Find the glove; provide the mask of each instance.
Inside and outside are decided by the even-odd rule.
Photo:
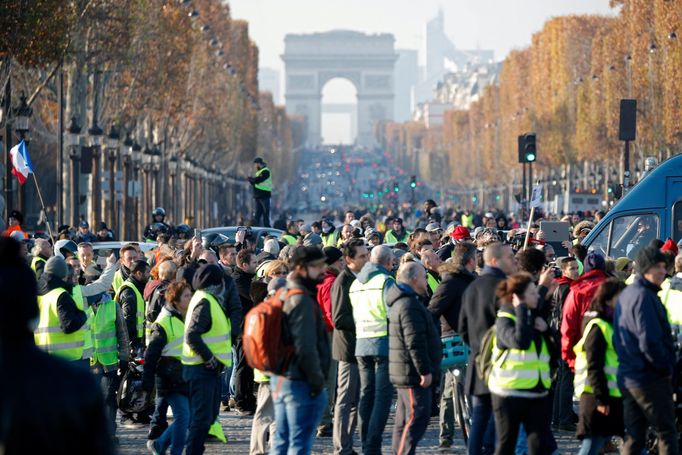
[[[324,387],[323,386],[311,385],[310,393],[310,397],[313,398],[315,398],[320,394]]]
[[[214,370],[218,368],[218,362],[216,358],[212,356],[210,360],[205,362],[204,365],[205,368],[209,370]]]

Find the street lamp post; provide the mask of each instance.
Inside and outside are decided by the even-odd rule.
[[[134,239],[139,239],[139,231],[138,227],[140,218],[139,209],[140,203],[137,189],[139,185],[138,181],[140,168],[142,147],[136,142],[132,145],[132,156],[133,184],[134,188],[133,195],[134,199],[133,204],[133,210],[134,218],[131,224],[134,228],[131,233]]]
[[[152,150],[146,145],[142,153],[142,160],[141,167],[143,174],[143,178],[142,189],[143,193],[142,198],[142,206],[139,227],[140,225],[140,233],[144,227],[142,221],[147,214],[151,211],[150,206],[151,195],[150,188],[150,173],[152,166]]]
[[[161,197],[160,188],[160,181],[161,155],[161,151],[156,145],[152,150],[151,163],[152,167],[153,185],[153,202],[152,206],[155,207],[162,205],[160,201]]]
[[[120,136],[118,130],[112,125],[106,141],[107,147],[107,156],[109,163],[109,186],[108,213],[108,222],[110,228],[115,225],[115,173],[116,161],[118,157]]]
[[[77,226],[79,221],[79,205],[80,201],[79,188],[79,162],[81,153],[80,146],[81,137],[80,136],[81,128],[78,124],[75,116],[73,116],[66,135],[66,144],[69,150],[69,155],[71,162],[71,220],[73,226]]]
[[[168,168],[170,179],[170,189],[169,193],[170,209],[171,218],[174,223],[179,224],[177,206],[177,194],[178,188],[176,188],[176,179],[178,168],[178,159],[175,154],[170,157],[168,164]]]
[[[15,130],[20,139],[28,141],[27,135],[29,130],[29,124],[32,113],[32,108],[29,107],[27,103],[27,99],[24,93],[22,92],[19,105],[14,110],[14,124]],[[19,185],[17,192],[17,205],[20,211],[24,212],[24,187]],[[9,160],[5,165],[9,167]]]
[[[98,126],[96,118],[93,118],[93,125],[88,129],[89,143],[92,153],[91,195],[91,225],[94,226],[101,220],[101,178],[100,172],[101,168],[101,149],[103,137],[103,130]]]
[[[130,235],[129,222],[129,192],[128,188],[129,184],[131,162],[132,156],[132,148],[134,143],[129,133],[128,133],[123,143],[122,168],[123,177],[122,194],[120,222],[118,226],[118,230],[121,236],[120,240],[128,240]]]

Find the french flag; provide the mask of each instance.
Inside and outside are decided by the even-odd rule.
[[[10,151],[10,156],[13,168],[11,172],[16,176],[20,184],[23,185],[29,174],[33,173],[33,166],[29,156],[25,141],[22,139],[20,143],[13,147]]]

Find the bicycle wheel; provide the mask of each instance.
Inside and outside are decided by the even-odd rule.
[[[454,398],[455,412],[458,424],[461,430],[464,444],[468,446],[468,439],[470,428],[470,408],[467,397],[464,391],[464,384],[457,378],[454,393]]]

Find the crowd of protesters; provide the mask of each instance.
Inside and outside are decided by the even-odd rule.
[[[499,212],[443,211],[430,199],[413,215],[348,210],[342,214],[327,213],[318,220],[276,220],[284,234],[257,237],[251,228],[238,229],[233,238],[218,233],[206,236],[186,225],[169,226],[162,208],[154,211],[144,239],[158,242],[150,249],[129,241],[108,258],[98,258],[92,243],[115,238],[104,224],[93,234],[85,221],[74,232],[65,226],[57,239],[29,238],[21,228],[21,213],[12,211],[0,248],[1,289],[19,295],[6,280],[20,280],[26,293],[15,298],[7,314],[19,321],[15,327],[2,317],[2,363],[14,357],[3,354],[15,339],[50,369],[81,377],[87,368],[101,384],[102,399],[74,400],[69,409],[90,405],[89,425],[103,424],[86,437],[92,453],[109,453],[116,444],[117,424],[149,427],[147,447],[151,453],[201,454],[209,436],[227,442],[231,428],[221,428],[220,412],[253,417],[250,454],[310,453],[315,438],[330,438],[329,449],[338,454],[380,454],[389,416],[394,416],[390,451],[397,454],[415,453],[431,419],[439,419],[439,448],[448,450],[466,423],[468,454],[559,453],[554,431],[573,431],[582,442],[581,455],[612,451],[622,436],[622,453],[640,454],[654,436],[660,453],[678,454],[674,401],[679,326],[682,322],[682,258],[675,243],[650,238],[627,257],[609,258],[587,250],[579,243],[604,213],[567,215],[571,230],[565,256],[557,257],[535,220],[528,235],[516,219]],[[293,353],[285,368],[275,371],[252,369],[242,336],[248,312],[281,289],[288,290],[282,307],[285,338]],[[468,347],[468,359],[454,365],[445,361],[447,341],[454,338]],[[18,440],[12,432],[0,434],[6,446],[27,452],[41,446],[42,441]],[[465,423],[455,421],[454,397],[462,389],[471,412]],[[138,377],[137,388],[121,399],[120,382]],[[37,354],[33,345],[71,363],[73,367]],[[72,398],[67,385],[62,396],[50,407]],[[9,429],[24,423],[15,419]]]

